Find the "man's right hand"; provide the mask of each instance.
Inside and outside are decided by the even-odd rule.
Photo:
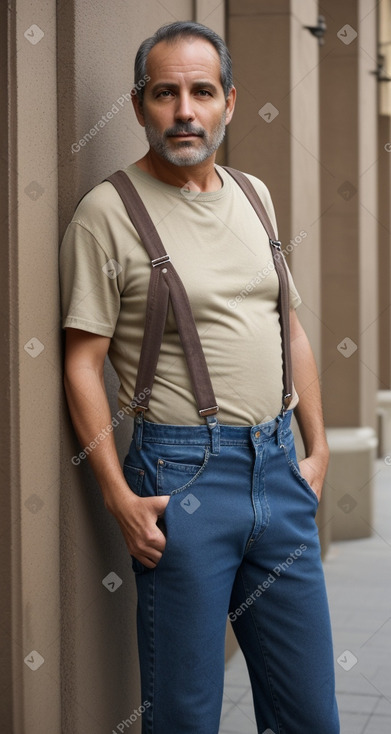
[[[149,568],[155,568],[162,556],[166,543],[165,535],[156,525],[158,518],[162,517],[170,498],[170,495],[141,498],[128,490],[125,495],[121,495],[121,499],[117,498],[114,504],[106,503],[107,508],[115,517],[120,527],[130,554],[136,558],[145,566]]]
[[[162,517],[169,500],[170,496],[140,498],[130,490],[126,482],[118,457],[112,431],[89,453],[88,458],[102,491],[106,507],[117,519],[130,553],[148,568],[154,568],[160,560],[166,544],[166,538],[156,524],[159,517]],[[105,389],[103,375],[104,364],[110,343],[110,338],[76,329],[68,328],[67,335],[65,361],[65,386],[70,412],[81,446],[87,446],[99,435],[103,428],[111,424],[112,417]]]

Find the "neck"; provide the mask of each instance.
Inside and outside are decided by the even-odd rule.
[[[153,177],[163,182],[176,187],[181,188],[190,182],[194,186],[201,192],[209,192],[221,189],[221,180],[216,171],[214,166],[215,162],[215,154],[214,154],[201,163],[193,166],[177,166],[163,159],[150,149],[146,155],[135,163],[140,169],[146,172]]]

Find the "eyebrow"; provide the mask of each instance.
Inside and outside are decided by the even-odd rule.
[[[180,85],[176,83],[170,82],[158,82],[151,87],[151,92],[154,93],[160,89],[178,90]],[[191,83],[191,87],[201,89],[207,89],[217,94],[217,88],[214,84],[209,81],[198,80]]]

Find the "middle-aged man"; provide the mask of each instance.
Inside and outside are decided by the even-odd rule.
[[[228,614],[248,665],[259,734],[339,734],[335,696],[331,631],[315,518],[328,461],[317,372],[311,349],[294,310],[301,301],[289,275],[290,335],[294,388],[281,407],[288,355],[282,348],[278,299],[279,283],[267,233],[242,188],[227,170],[215,164],[215,154],[233,114],[236,96],[229,53],[221,38],[203,25],[180,21],[161,28],[141,45],[136,58],[134,110],[150,144],[147,154],[122,172],[127,188],[134,184],[169,255],[150,258],[144,246],[154,227],[141,240],[112,181],[101,182],[80,203],[64,237],[61,253],[62,298],[66,333],[66,389],[71,414],[81,445],[86,446],[107,507],[117,520],[132,558],[138,588],[138,631],[144,734],[218,734],[223,689],[225,628]],[[103,380],[103,366],[107,353],[120,379],[119,400],[123,408],[135,407],[136,417],[133,439],[122,471],[110,430],[111,416]],[[165,327],[156,369],[147,352],[142,378],[151,368],[154,385],[135,383],[144,330],[152,311]],[[188,295],[218,407],[202,403],[202,353],[196,351],[196,334],[183,300],[176,298],[174,267]],[[298,464],[289,423],[294,408],[306,448],[306,458]],[[269,193],[262,181],[245,174],[260,197],[275,229],[275,217]],[[147,313],[147,294],[151,272],[154,279]],[[157,345],[152,332],[151,353]]]

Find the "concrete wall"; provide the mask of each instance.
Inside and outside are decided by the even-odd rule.
[[[379,95],[378,141],[378,243],[379,247],[378,270],[379,296],[378,306],[379,316],[379,389],[391,390],[391,313],[390,309],[391,293],[391,265],[390,254],[391,224],[390,213],[391,187],[391,127],[390,123],[391,109],[391,84],[386,81],[378,83]],[[384,57],[384,76],[391,78],[391,0],[382,0],[379,9],[380,22],[379,27],[379,51]]]
[[[321,231],[322,243],[322,371],[325,396],[325,417],[328,426],[375,426],[375,395],[378,371],[377,334],[378,322],[377,285],[377,80],[371,72],[376,68],[376,2],[350,0],[342,5],[338,0],[328,0],[322,5],[328,27],[328,41],[321,53],[320,75],[321,95],[321,186],[322,208]]]
[[[292,242],[292,252],[288,259],[303,301],[300,311],[300,317],[312,343],[316,357],[320,359],[320,316],[319,167],[318,45],[316,40],[302,27],[316,22],[316,5],[310,0],[295,0],[270,3],[265,0],[229,0],[228,41],[234,60],[234,80],[238,90],[238,99],[235,114],[228,130],[228,155],[230,164],[259,176],[269,188],[275,205],[279,227],[279,236],[285,248]],[[306,277],[310,270],[311,278]]]
[[[12,550],[10,616],[6,621],[7,646],[11,646],[11,665],[2,672],[8,679],[8,688],[2,688],[2,712],[8,725],[4,730],[17,732],[60,731],[60,612],[59,555],[60,430],[59,398],[61,391],[60,339],[58,326],[57,249],[58,237],[57,204],[56,3],[49,0],[34,10],[28,3],[12,3],[8,18],[3,18],[8,29],[8,66],[9,138],[4,140],[2,190],[9,194],[8,231],[10,290],[9,322],[6,326],[11,356],[10,367],[11,433],[8,439],[11,463],[6,485],[11,510],[9,531]]]
[[[76,468],[69,461],[76,450],[72,432],[67,428],[64,432],[62,464],[66,468],[63,474],[62,590],[63,617],[62,636],[62,707],[64,732],[110,732],[139,706],[139,682],[135,623],[136,611],[135,586],[127,551],[116,523],[104,509],[97,486],[86,464]],[[65,226],[79,197],[108,174],[142,156],[147,148],[144,132],[135,119],[130,100],[121,105],[118,99],[132,88],[133,62],[139,43],[164,23],[179,19],[197,19],[214,25],[219,32],[224,32],[222,8],[216,1],[214,5],[171,0],[162,4],[155,1],[123,3],[119,0],[110,4],[103,1],[87,4],[81,0],[64,6],[64,19],[59,18],[58,29],[59,88],[60,212],[61,231]],[[131,437],[131,420],[125,420],[116,430],[115,435],[120,456],[124,456]],[[110,110],[114,116],[97,135],[79,150],[79,141]],[[117,381],[111,368],[107,364],[106,381],[114,416],[118,409],[116,403]],[[123,582],[112,594],[102,584],[102,580],[113,571]],[[137,734],[139,724],[135,722],[133,731]]]
[[[1,524],[2,573],[11,581],[11,593],[2,595],[1,626],[6,632],[2,646],[4,662],[1,673],[0,708],[1,730],[18,734],[110,732],[139,705],[135,611],[135,588],[128,555],[117,525],[104,509],[98,488],[85,462],[75,467],[70,459],[80,451],[70,425],[63,394],[57,258],[59,240],[80,196],[109,173],[139,157],[146,149],[144,134],[136,122],[130,102],[124,103],[94,138],[77,151],[74,145],[132,88],[134,54],[140,42],[164,22],[197,17],[224,33],[224,5],[175,0],[135,2],[41,2],[35,5],[20,0],[1,8],[2,110],[9,103],[10,119],[2,118],[1,218],[5,247],[1,277],[12,276],[3,284],[1,318],[10,356],[1,365],[3,421],[3,466],[6,489]],[[119,451],[123,456],[131,436],[130,420],[115,430]],[[114,416],[117,411],[115,378],[108,364],[106,377]],[[112,593],[101,582],[112,571],[123,581]]]

